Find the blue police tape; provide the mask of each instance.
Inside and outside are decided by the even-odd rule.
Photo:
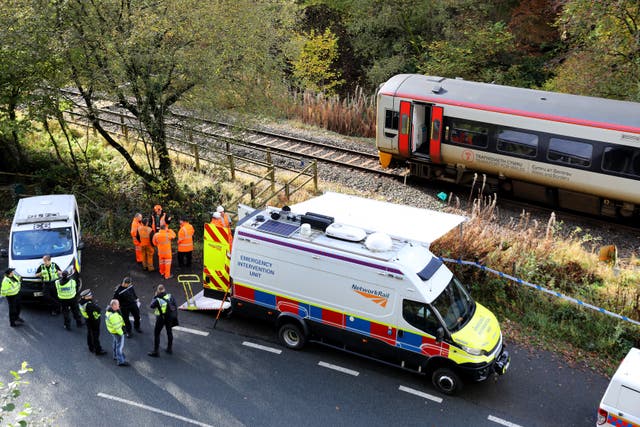
[[[631,323],[640,326],[640,322],[622,315],[608,311],[604,309],[579,300],[545,288],[541,286],[530,283],[523,280],[485,266],[476,262],[452,259],[440,257],[440,260],[447,262],[451,262],[463,265],[470,265],[492,273],[521,285],[525,285],[538,290],[560,298],[591,309],[599,312]]]

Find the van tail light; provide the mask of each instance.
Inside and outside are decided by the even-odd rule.
[[[606,421],[608,416],[608,412],[601,408],[599,408],[598,411],[597,424],[600,425],[604,424]]]

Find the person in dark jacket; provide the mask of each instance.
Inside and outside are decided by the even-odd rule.
[[[172,328],[177,322],[177,306],[175,300],[171,294],[166,293],[164,285],[160,284],[157,288],[152,302],[150,306],[156,316],[156,321],[154,331],[154,349],[147,354],[152,357],[159,357],[159,348],[160,334],[163,328],[166,329],[168,341],[166,351],[168,354],[172,354],[172,345],[173,341]]]
[[[100,332],[100,325],[101,309],[97,306],[93,300],[93,295],[91,289],[86,289],[80,293],[81,298],[79,304],[80,314],[86,319],[87,333],[87,342],[90,353],[91,352],[98,356],[106,354],[106,352],[102,349],[99,338]]]
[[[122,283],[115,291],[113,298],[119,301],[121,313],[125,324],[125,331],[127,339],[132,337],[132,329],[129,316],[133,314],[134,320],[134,328],[138,333],[142,333],[140,326],[140,320],[139,299],[132,284],[131,277],[125,277],[122,282]]]
[[[47,303],[50,308],[52,317],[61,313],[61,309],[60,303],[57,297],[57,293],[55,285],[55,281],[60,278],[62,272],[59,266],[54,262],[52,262],[50,255],[44,255],[42,264],[37,268],[35,276],[40,277],[42,281],[44,294],[43,299]]]

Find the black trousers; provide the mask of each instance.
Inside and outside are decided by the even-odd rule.
[[[60,312],[61,310],[61,306],[59,301],[57,297],[57,291],[55,286],[55,282],[51,281],[52,282],[43,282],[43,299],[49,307],[51,311]]]
[[[125,326],[125,331],[127,334],[131,333],[132,328],[130,320],[130,313],[134,318],[134,327],[136,330],[140,329],[140,314],[139,307],[135,303],[130,305],[121,307],[121,311]]]
[[[6,298],[8,305],[9,316],[10,324],[14,325],[20,315],[21,309],[20,300],[20,296],[21,295],[17,294],[12,296],[6,296]]]
[[[156,321],[154,331],[154,351],[157,352],[159,348],[160,336],[163,327],[166,329],[168,342],[167,345],[167,349],[171,350],[172,348],[173,337],[171,325],[165,321],[165,320],[162,316],[156,315]]]
[[[178,266],[181,267],[191,267],[192,261],[192,251],[188,251],[190,252],[178,252]]]
[[[91,352],[96,353],[103,351],[100,342],[99,338],[100,332],[100,319],[93,321],[87,321],[86,326],[87,324],[87,341],[88,347]]]
[[[75,298],[69,299],[60,299],[61,310],[64,318],[64,325],[69,328],[70,324],[70,313],[72,314],[78,326],[81,326],[82,320],[79,310],[78,304]]]

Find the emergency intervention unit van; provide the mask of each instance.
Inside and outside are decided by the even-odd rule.
[[[84,245],[81,239],[81,227],[77,203],[74,195],[45,195],[20,199],[17,205],[10,232],[8,253],[9,259],[9,267],[13,268],[22,278],[21,294],[27,297],[42,297],[44,292],[41,279],[36,276],[36,271],[41,264],[43,256],[48,254],[62,271],[66,271],[71,275],[75,273],[79,289],[82,285],[78,275],[81,269],[81,251]]]
[[[429,248],[429,243],[461,224],[464,217],[333,193],[328,193],[287,209],[269,208],[254,211],[239,221],[235,231],[229,268],[233,312],[243,312],[275,323],[281,341],[287,348],[300,349],[310,340],[429,375],[435,387],[447,395],[462,389],[462,377],[481,382],[493,373],[504,374],[510,361],[497,320],[490,311],[473,300],[463,285]]]
[[[632,348],[622,362],[613,376],[601,401],[598,411],[597,426],[628,427],[640,427],[640,349]]]

